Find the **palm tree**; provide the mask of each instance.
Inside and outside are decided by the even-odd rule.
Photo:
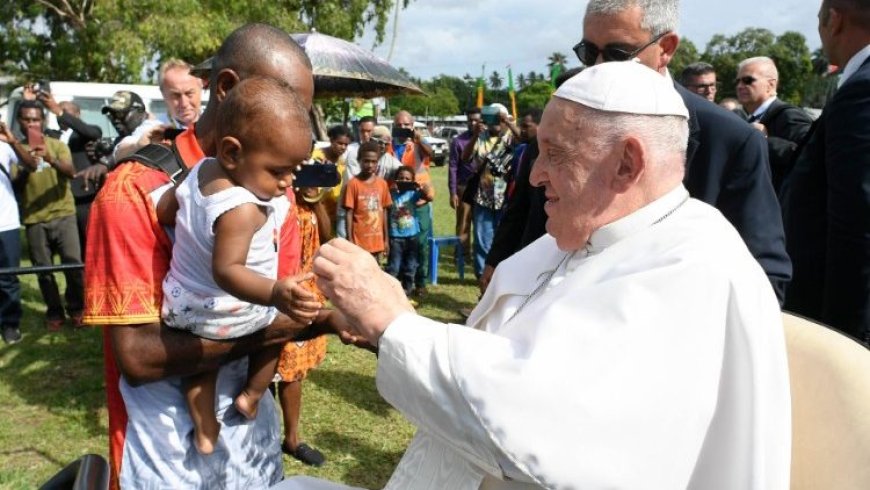
[[[530,71],[527,76],[527,82],[530,84],[534,83],[538,80],[538,76],[536,72],[534,71]]]
[[[563,54],[558,52],[553,52],[549,57],[547,66],[552,69],[555,66],[559,65],[563,72],[565,69],[565,65],[567,61],[567,57]]]
[[[503,79],[497,71],[493,71],[489,78],[490,85],[492,89],[497,90],[501,88],[503,83]]]
[[[517,77],[517,84],[519,89],[521,89],[525,88],[526,84],[526,79],[524,74],[520,73]]]

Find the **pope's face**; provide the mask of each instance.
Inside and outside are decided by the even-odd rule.
[[[585,246],[592,232],[601,225],[600,216],[612,198],[605,176],[605,163],[608,158],[608,150],[598,150],[593,142],[599,138],[588,125],[582,123],[582,111],[577,105],[554,97],[546,107],[537,133],[540,151],[529,179],[532,185],[544,188],[546,198],[545,211],[548,217],[546,231],[555,238],[561,250],[577,250]]]

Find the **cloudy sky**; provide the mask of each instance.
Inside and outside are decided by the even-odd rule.
[[[494,70],[504,73],[508,64],[512,65],[515,74],[546,70],[546,59],[556,50],[569,57],[569,67],[579,64],[570,48],[581,39],[583,14],[587,2],[582,0],[413,0],[408,8],[400,12],[398,36],[391,64],[407,69],[414,76],[426,79],[442,73],[458,76],[468,73],[476,77],[485,63],[487,75]],[[682,0],[679,35],[694,42],[702,51],[713,34],[733,35],[748,27],[765,27],[778,35],[790,30],[804,34],[811,50],[820,46],[816,29],[820,0]],[[392,20],[388,27],[385,42],[373,50],[381,57],[387,58],[392,30]],[[374,38],[372,31],[357,41],[364,47],[372,48]]]

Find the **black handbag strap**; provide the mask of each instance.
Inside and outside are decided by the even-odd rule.
[[[123,161],[137,161],[147,166],[161,171],[167,174],[172,182],[174,183],[182,179],[189,171],[174,148],[159,144],[148,144],[128,157]]]
[[[1,164],[0,165],[0,171],[11,181],[9,182],[13,182],[13,180],[8,170]]]

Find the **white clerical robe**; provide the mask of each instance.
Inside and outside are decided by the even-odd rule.
[[[558,249],[552,236],[544,236],[500,265],[487,292],[467,322],[473,328],[439,323],[411,314],[402,315],[389,326],[380,340],[377,379],[379,393],[420,429],[386,487],[390,489],[507,490],[529,488],[623,489],[786,490],[789,483],[790,441],[790,396],[784,338],[778,303],[766,277],[732,226],[714,208],[695,200],[681,186],[642,209],[594,232],[586,248],[569,255]]]

